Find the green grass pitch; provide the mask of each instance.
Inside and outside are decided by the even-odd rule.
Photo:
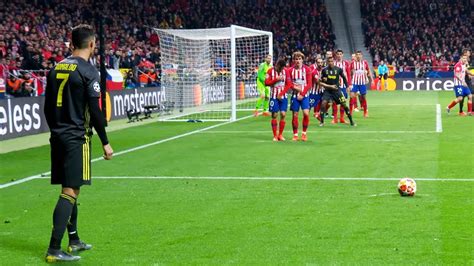
[[[474,117],[458,117],[458,105],[449,116],[444,108],[454,97],[453,92],[369,92],[368,99],[370,118],[363,119],[361,112],[354,114],[358,126],[332,125],[329,118],[322,129],[312,117],[307,142],[291,142],[291,118],[287,117],[286,142],[273,142],[269,117],[247,117],[250,113],[238,113],[242,120],[226,124],[212,123],[156,122],[108,133],[111,144],[118,155],[111,161],[98,160],[92,164],[94,185],[83,187],[79,200],[79,234],[84,241],[93,244],[93,249],[82,254],[81,265],[118,265],[125,264],[148,265],[204,264],[271,265],[280,264],[357,265],[412,264],[437,265],[474,265],[474,140]],[[40,178],[0,189],[0,265],[43,264],[52,224],[52,212],[59,193],[59,187],[49,185],[48,178]],[[0,154],[0,185],[49,171],[49,146]],[[419,186],[414,198],[399,197],[396,190],[397,180],[406,176],[414,178]],[[95,136],[92,158],[99,158],[101,151]],[[437,103],[441,108],[442,114],[437,118]]]

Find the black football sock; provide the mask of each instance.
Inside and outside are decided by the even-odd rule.
[[[62,193],[59,198],[56,205],[55,209],[53,213],[53,228],[49,248],[59,250],[61,247],[61,241],[63,236],[66,229],[67,224],[70,218],[72,211],[74,205],[76,200],[75,198],[66,194]]]
[[[324,124],[325,112],[324,111],[320,111],[320,123],[323,124]]]
[[[350,124],[353,125],[354,123],[352,118],[352,114],[351,116],[348,106],[347,108],[347,105],[344,105],[343,107],[345,111],[345,112],[348,117],[350,121]]]
[[[461,101],[459,103],[459,113],[462,113],[463,111],[463,106],[465,97],[463,97]]]
[[[76,201],[73,207],[69,222],[67,225],[67,229],[69,238],[69,242],[79,241],[79,237],[77,231],[77,222],[78,212],[77,201]]]

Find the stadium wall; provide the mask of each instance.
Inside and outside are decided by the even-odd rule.
[[[43,111],[45,98],[43,95],[38,97],[31,97],[4,99],[0,100],[0,141],[25,136],[48,132],[49,130]],[[149,87],[130,90],[111,91],[107,92],[107,121],[125,118],[127,117],[126,111],[130,109],[144,111],[144,106],[149,105],[157,105],[167,100],[165,90],[157,87]]]

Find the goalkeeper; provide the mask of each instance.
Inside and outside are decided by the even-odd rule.
[[[269,100],[270,88],[269,86],[265,86],[265,81],[267,72],[271,67],[272,57],[270,54],[265,57],[265,61],[259,65],[257,76],[257,88],[259,95],[259,97],[256,104],[256,108],[254,112],[254,116],[258,116],[259,112],[258,111],[262,106],[263,104],[263,114],[264,116],[268,116],[271,114],[268,112],[269,104]]]

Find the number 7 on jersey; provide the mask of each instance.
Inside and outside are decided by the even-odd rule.
[[[56,79],[58,80],[62,80],[62,81],[59,87],[57,98],[57,107],[62,107],[62,98],[63,92],[65,85],[67,82],[69,77],[69,73],[57,73],[56,75]]]

